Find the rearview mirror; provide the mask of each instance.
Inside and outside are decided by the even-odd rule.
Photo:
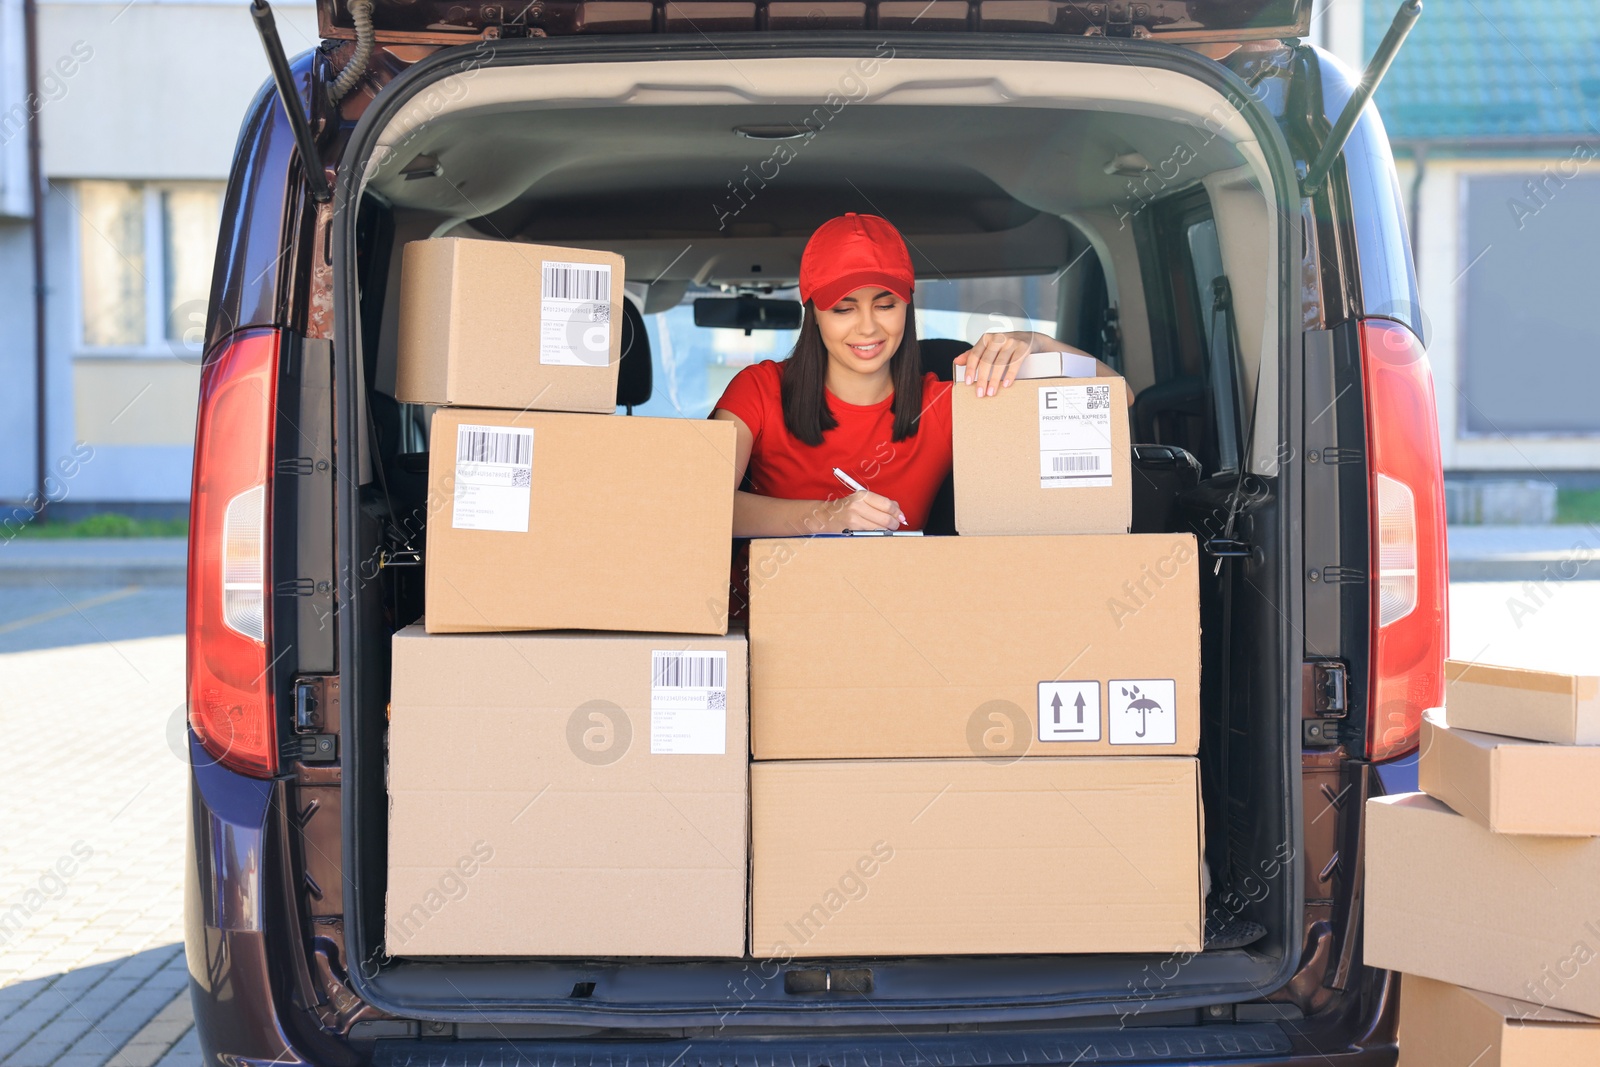
[[[803,309],[801,303],[792,300],[764,299],[749,294],[735,297],[713,297],[697,298],[693,303],[694,322],[697,327],[740,329],[748,335],[754,330],[795,330],[800,327]]]

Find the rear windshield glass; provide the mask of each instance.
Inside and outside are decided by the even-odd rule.
[[[691,288],[677,306],[645,318],[653,366],[652,399],[633,409],[636,414],[665,417],[705,418],[735,373],[754,362],[786,359],[795,341],[797,330],[754,330],[747,337],[742,330],[705,328],[694,325],[692,302],[699,297],[723,295],[718,290]],[[952,279],[917,279],[914,300],[919,338],[948,338],[970,342],[985,332],[1031,330],[1053,335],[1057,316],[1057,275],[1039,275]],[[774,299],[799,300],[796,288],[772,292]]]

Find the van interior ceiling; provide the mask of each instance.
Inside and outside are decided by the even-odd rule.
[[[425,412],[391,400],[402,244],[446,234],[610,250],[626,258],[629,297],[647,317],[677,306],[685,294],[718,289],[792,295],[802,247],[820,221],[849,210],[887,215],[907,238],[920,281],[1039,276],[1055,278],[1057,335],[1111,361],[1141,398],[1134,408],[1134,442],[1179,445],[1201,458],[1200,480],[1168,529],[1196,529],[1229,502],[1242,471],[1274,473],[1280,359],[1280,204],[1257,135],[1215,88],[1176,70],[1056,61],[989,63],[897,56],[854,82],[842,82],[854,60],[740,59],[736,72],[719,61],[617,62],[585,67],[581,80],[556,65],[485,66],[429,87],[429,104],[399,107],[368,162],[358,232],[362,356],[379,478],[363,489],[374,542],[403,515],[426,515]],[[1300,946],[1298,873],[1264,873],[1296,834],[1297,805],[1286,783],[1290,751],[1278,632],[1288,624],[1266,593],[1248,606],[1232,602],[1207,559],[1202,569],[1202,754],[1207,858],[1214,886],[1244,900],[1233,916],[1264,925],[1267,935],[1248,947],[1205,952],[1173,969],[1130,1025],[1169,1021],[1169,1006],[1260,995],[1289,973]],[[745,973],[741,961],[387,959],[381,952],[386,804],[381,770],[346,777],[355,824],[356,950],[385,961],[379,976],[389,1002],[441,1013],[492,988],[497,1027],[576,1020],[597,1007],[697,1020]],[[966,1010],[974,1021],[1007,1024],[1096,1013],[1150,984],[1150,956],[873,959],[875,991],[862,1015],[839,1004],[843,1026],[909,1025]],[[421,614],[420,575],[393,568],[356,615],[367,662],[387,665],[389,635]],[[739,1025],[770,1025],[801,1008],[779,982],[742,1008]],[[1162,254],[1186,241],[1198,274],[1188,295],[1176,295]],[[1252,542],[1274,552],[1286,518],[1271,501],[1254,509]],[[1195,355],[1170,339],[1185,299],[1206,330]],[[368,738],[381,733],[383,699],[351,702]],[[381,754],[355,745],[351,757],[381,767]],[[1273,889],[1259,896],[1238,889],[1252,875]],[[835,112],[817,105],[836,89],[848,98]],[[1226,281],[1226,316],[1217,298],[1217,279]]]

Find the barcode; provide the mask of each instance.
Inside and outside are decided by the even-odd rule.
[[[1085,386],[1087,395],[1086,410],[1105,410],[1110,408],[1110,385],[1104,386]]]
[[[609,300],[610,276],[610,267],[584,267],[575,265],[546,263],[542,269],[542,298],[587,301],[598,301]]]
[[[653,651],[652,685],[656,688],[726,688],[726,655],[722,653],[689,653]]]
[[[525,466],[531,464],[532,435],[530,431],[498,432],[487,428],[462,426],[458,430],[457,461],[519,465]]]
[[[1097,453],[1087,455],[1059,455],[1051,457],[1051,468],[1053,473],[1062,473],[1095,470],[1100,469],[1100,457]]]

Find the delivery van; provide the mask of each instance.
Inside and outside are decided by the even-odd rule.
[[[1394,1063],[1398,977],[1363,964],[1362,810],[1367,797],[1411,789],[1422,711],[1441,702],[1446,610],[1445,526],[1435,406],[1401,197],[1383,125],[1352,72],[1307,43],[1310,0],[704,0],[318,1],[322,45],[284,60],[265,4],[253,5],[276,69],[245,114],[225,199],[207,328],[193,481],[188,617],[191,794],[185,930],[198,1033],[207,1063],[792,1065]],[[1199,770],[1208,888],[1203,946],[1163,951],[1026,952],[980,953],[817,957],[407,955],[384,937],[391,818],[387,758],[392,642],[421,616],[427,570],[429,410],[394,398],[403,248],[439,236],[581,248],[622,257],[626,283],[614,418],[704,418],[732,372],[785,352],[801,247],[820,222],[850,210],[890,217],[912,250],[924,358],[938,375],[986,329],[1038,329],[1100,358],[1130,384],[1132,531],[1192,535],[1199,558]],[[1097,906],[1046,880],[1013,888],[1046,924]],[[424,916],[470,897],[484,855],[462,854],[461,869],[419,899]],[[1137,612],[1154,587],[1131,586],[1122,610]],[[441,732],[439,758],[468,739]],[[936,514],[927,535],[957,532]]]

